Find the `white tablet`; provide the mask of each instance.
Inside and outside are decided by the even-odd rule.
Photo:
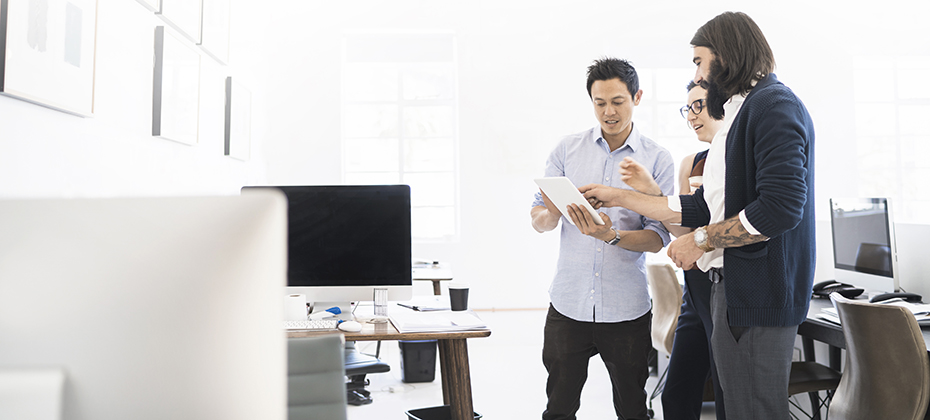
[[[576,204],[586,209],[591,215],[597,225],[603,225],[604,222],[600,216],[579,191],[577,187],[566,177],[547,177],[534,179],[536,183],[563,214],[565,218],[569,223],[574,224],[566,210],[569,204]]]

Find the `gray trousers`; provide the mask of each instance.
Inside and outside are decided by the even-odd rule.
[[[726,404],[726,417],[730,419],[749,420],[776,419],[781,420],[789,419],[788,383],[794,345],[798,327],[729,327],[723,278],[711,288],[711,314],[714,326],[712,338],[713,354]]]

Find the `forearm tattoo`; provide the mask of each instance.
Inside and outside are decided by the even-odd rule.
[[[765,235],[752,235],[747,232],[739,219],[738,215],[726,219],[722,222],[708,226],[708,244],[714,248],[733,248],[756,243],[764,241],[768,239]]]

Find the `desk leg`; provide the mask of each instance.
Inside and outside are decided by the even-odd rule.
[[[443,395],[443,403],[451,406],[452,420],[473,420],[474,415],[466,339],[438,340],[441,371]]]
[[[829,359],[830,367],[840,372],[841,364],[841,348],[833,346],[829,346]]]
[[[432,283],[434,295],[438,296],[441,295],[441,290],[440,281],[438,280],[432,280],[431,283]]]

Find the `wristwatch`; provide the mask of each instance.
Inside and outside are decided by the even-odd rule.
[[[694,239],[696,246],[700,248],[703,252],[709,252],[715,249],[708,244],[708,236],[705,225],[696,229],[694,233]]]
[[[615,235],[612,239],[605,241],[604,242],[609,245],[615,245],[620,241],[621,237],[619,231],[618,231],[611,229],[614,231]]]

